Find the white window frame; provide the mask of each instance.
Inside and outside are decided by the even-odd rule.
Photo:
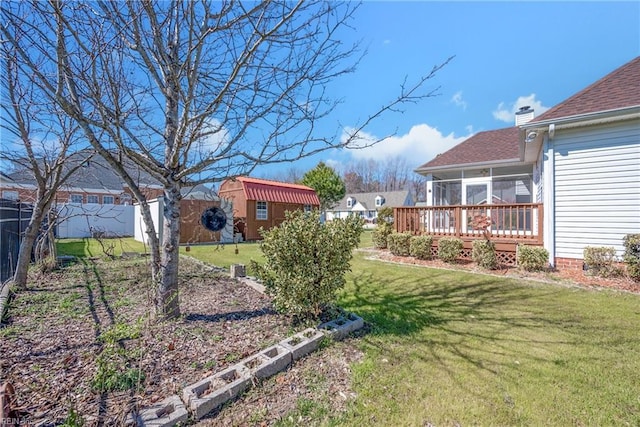
[[[268,203],[265,201],[256,201],[256,220],[268,220]]]
[[[377,207],[381,207],[384,203],[384,198],[380,195],[376,197],[375,202],[375,206]]]
[[[348,197],[350,198],[347,198],[347,207],[349,208],[353,207],[355,200],[356,199],[352,197]]]
[[[104,205],[105,204],[115,204],[115,197],[111,195],[103,195],[102,200]],[[111,201],[108,201],[109,200]]]
[[[82,194],[71,194],[69,199],[70,203],[82,204],[84,199]],[[81,200],[79,201],[74,201],[74,198],[78,198]]]
[[[99,196],[97,195],[87,195],[87,204],[98,204],[99,202]]]

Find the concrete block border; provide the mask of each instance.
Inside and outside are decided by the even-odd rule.
[[[198,420],[228,401],[235,398],[251,384],[251,377],[248,370],[242,365],[236,364],[183,389],[183,400],[189,409],[193,414],[195,419]]]
[[[189,412],[194,420],[199,420],[225,403],[235,398],[254,384],[254,380],[268,378],[286,369],[296,361],[319,348],[321,341],[327,337],[336,340],[342,340],[352,332],[364,327],[364,319],[352,313],[346,313],[338,318],[322,324],[315,328],[308,328],[256,353],[225,369],[184,388],[181,396],[172,396],[140,411],[135,421],[138,426],[171,427],[187,421]]]
[[[335,340],[341,340],[347,337],[351,333],[362,328],[364,325],[364,320],[360,317],[352,313],[349,313],[338,318],[322,324],[318,326],[318,329],[324,331],[329,336]]]
[[[322,332],[314,328],[307,328],[307,329],[281,341],[279,344],[290,351],[293,359],[295,361],[316,350],[319,346],[320,342],[325,336]]]
[[[281,345],[277,344],[263,350],[256,354],[247,358],[240,362],[240,363],[248,369],[252,376],[257,379],[262,379],[270,377],[287,368],[291,365],[293,360],[291,352],[286,348]]]
[[[188,420],[188,412],[180,397],[176,395],[173,395],[145,409],[139,413],[136,421],[137,425],[147,427],[170,427]]]

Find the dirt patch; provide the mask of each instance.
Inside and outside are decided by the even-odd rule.
[[[8,381],[15,387],[21,420],[29,425],[58,425],[76,416],[82,418],[86,425],[123,425],[132,409],[147,406],[172,394],[180,394],[183,388],[279,341],[304,327],[293,327],[289,318],[275,312],[268,297],[214,270],[188,260],[181,261],[180,282],[180,304],[183,315],[178,321],[150,322],[153,293],[149,286],[146,260],[135,259],[113,261],[91,260],[71,266],[47,276],[33,276],[28,290],[17,293],[11,302],[9,324],[0,330],[0,382]],[[291,369],[266,381],[243,396],[239,404],[227,405],[215,417],[204,421],[205,425],[267,425],[296,412],[301,397],[316,402],[334,399],[337,403],[350,397],[348,363],[361,357],[353,345],[346,342],[333,344],[323,351],[297,362]],[[318,374],[324,378],[321,388],[317,386]]]
[[[390,262],[425,266],[433,268],[468,271],[483,274],[488,274],[505,277],[540,281],[570,286],[578,286],[588,288],[607,288],[636,293],[640,293],[640,283],[624,276],[606,278],[590,275],[581,270],[558,270],[538,272],[526,272],[515,267],[501,266],[497,269],[489,271],[481,268],[471,261],[459,261],[455,263],[447,263],[438,259],[422,260],[410,257],[403,257],[392,255],[388,250],[364,249],[368,254],[368,258]]]

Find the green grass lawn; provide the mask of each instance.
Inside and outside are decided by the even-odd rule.
[[[143,243],[139,242],[132,238],[125,238],[103,239],[101,244],[98,240],[91,238],[78,238],[76,239],[60,239],[56,241],[58,255],[69,255],[82,258],[91,257],[106,257],[106,252],[112,251],[113,256],[120,256],[124,252],[133,252],[144,253],[149,251]]]
[[[591,290],[502,278],[493,276],[386,263],[366,259],[366,253],[360,252],[354,257],[346,288],[339,294],[339,305],[360,315],[371,325],[371,331],[355,341],[364,353],[363,361],[352,365],[353,387],[357,395],[345,414],[335,414],[336,425],[439,425],[640,425],[640,296],[607,290]],[[248,263],[250,259],[262,260],[258,243],[245,243],[236,246],[192,246],[189,255],[223,267],[236,263]],[[364,235],[361,247],[371,246],[369,232]]]
[[[361,346],[366,355],[363,363],[353,366],[355,389],[359,396],[346,418],[339,424],[359,426],[365,423],[379,425],[455,425],[639,425],[640,418],[640,296],[623,293],[589,290],[510,280],[489,276],[367,261],[359,254],[339,303],[346,309],[358,313],[372,324],[372,332],[361,339]]]

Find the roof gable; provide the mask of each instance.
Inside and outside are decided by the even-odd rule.
[[[589,86],[565,100],[531,121],[531,123],[586,114],[613,110],[640,105],[640,55],[631,61],[615,70]]]
[[[516,126],[502,129],[480,132],[467,139],[449,150],[437,156],[428,162],[417,168],[417,170],[436,168],[444,168],[448,166],[470,165],[478,163],[486,163],[494,161],[506,161],[511,160],[515,161],[519,160],[519,130]]]
[[[315,190],[309,187],[302,185],[245,177],[239,177],[235,179],[242,183],[243,189],[247,200],[255,200],[272,202],[319,206],[320,202]]]

